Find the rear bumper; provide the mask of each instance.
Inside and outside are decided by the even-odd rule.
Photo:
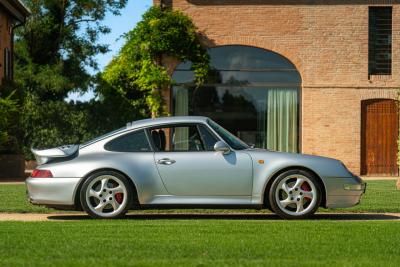
[[[359,204],[362,196],[365,193],[367,185],[362,179],[357,176],[346,178],[331,178],[327,179],[326,187],[327,193],[327,197],[326,208],[342,208],[351,207]]]
[[[74,205],[74,201],[77,188],[81,178],[29,178],[25,181],[27,188],[27,192],[29,200],[32,204],[47,205]]]

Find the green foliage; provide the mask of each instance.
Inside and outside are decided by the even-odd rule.
[[[88,68],[97,69],[96,54],[108,52],[108,46],[98,42],[98,37],[109,32],[109,28],[101,23],[108,11],[118,16],[120,9],[126,5],[127,0],[109,0],[105,1],[91,0],[73,0],[69,1],[51,0],[25,0],[25,4],[29,7],[32,13],[24,27],[17,28],[15,42],[15,82],[13,86],[21,98],[20,107],[19,133],[15,133],[27,158],[32,158],[30,151],[31,147],[41,148],[83,142],[93,137],[121,126],[128,120],[133,120],[141,117],[142,112],[132,111],[132,106],[111,95],[108,88],[104,88],[105,83],[99,83],[94,76],[90,74]],[[70,92],[84,92],[97,86],[98,99],[85,103],[64,102]]]
[[[142,21],[138,23],[136,27],[126,35],[126,42],[119,54],[107,67],[102,77],[114,88],[115,93],[124,98],[133,91],[142,91],[147,105],[154,116],[165,114],[161,89],[172,85],[173,83],[168,71],[167,66],[163,66],[162,58],[167,56],[182,62],[187,61],[191,61],[197,85],[203,83],[209,69],[209,57],[206,50],[203,47],[196,32],[196,27],[189,17],[178,11],[168,9],[164,9],[156,6],[149,9],[143,16]]]
[[[10,134],[12,131],[14,119],[18,111],[17,99],[16,101],[12,96],[16,93],[14,92],[3,98],[0,94],[0,152],[13,153],[15,147],[10,145],[14,140]]]
[[[70,144],[80,144],[102,134],[121,127],[125,125],[127,121],[131,121],[145,117],[140,112],[140,108],[136,111],[132,110],[132,106],[121,99],[115,97],[97,100],[93,100],[89,102],[69,102],[53,100],[43,101],[34,94],[27,93],[21,112],[21,128],[22,132],[21,141],[23,145],[23,151],[27,159],[34,159],[30,151],[31,147],[40,148],[46,148]]]
[[[16,33],[15,54],[16,77],[25,90],[36,94],[43,100],[62,100],[72,91],[86,91],[91,84],[91,76],[87,71],[87,67],[98,68],[94,57],[99,53],[104,53],[108,51],[108,46],[97,42],[99,35],[107,33],[111,30],[100,23],[108,12],[119,15],[119,10],[126,5],[127,0],[110,0],[106,1],[88,0],[73,0],[69,1],[51,0],[25,0],[25,4],[29,7],[32,13],[24,27],[19,27]]]
[[[108,51],[107,45],[97,43],[99,35],[110,32],[108,28],[100,23],[108,11],[118,15],[120,8],[124,7],[128,0],[111,0],[107,1],[85,0],[60,1],[56,0],[27,0],[26,3],[33,13],[24,27],[17,28],[15,44],[15,89],[21,97],[20,106],[19,133],[12,133],[18,139],[27,159],[32,158],[30,147],[42,148],[74,143],[81,143],[98,135],[122,126],[127,122],[147,117],[151,114],[163,114],[163,99],[159,89],[169,86],[173,83],[166,67],[162,66],[162,55],[173,57],[180,61],[192,61],[198,84],[203,81],[208,69],[208,56],[205,49],[200,44],[195,27],[191,20],[180,12],[156,8],[151,8],[144,16],[142,22],[126,36],[127,42],[118,57],[112,61],[103,75],[92,76],[88,71],[88,66],[97,70],[96,55]],[[89,89],[94,90],[97,98],[87,103],[66,102],[65,98],[72,92],[84,92]]]

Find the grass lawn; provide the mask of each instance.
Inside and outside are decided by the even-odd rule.
[[[397,266],[400,261],[399,245],[400,235],[400,223],[396,221],[361,221],[325,220],[284,221],[271,217],[253,219],[226,217],[208,219],[199,217],[184,217],[177,219],[132,216],[124,220],[84,220],[33,222],[0,222],[0,266],[180,266],[314,266]],[[361,205],[343,211],[364,212],[400,212],[400,191],[395,191],[395,181],[369,181],[368,190]],[[26,201],[24,185],[0,185],[0,195],[4,198],[0,205],[0,212],[56,212],[52,210],[31,205]],[[185,212],[185,210],[164,210],[160,212]],[[201,210],[198,212],[215,212],[211,210]],[[232,212],[230,209],[221,212]]]
[[[268,265],[278,266],[397,266],[400,261],[399,245],[400,233],[400,223],[388,221],[296,221],[250,220],[129,220],[104,221],[92,220],[57,222],[0,222],[0,266],[127,266],[131,265],[152,266],[262,266]]]
[[[321,209],[318,212],[400,212],[400,191],[396,191],[396,181],[393,180],[389,181],[368,181],[367,193],[362,197],[361,204],[352,208],[331,210]],[[45,213],[66,212],[64,211],[59,211],[39,206],[31,205],[27,200],[25,192],[25,185],[5,185],[3,183],[0,187],[0,196],[4,196],[0,204],[0,212],[36,213]],[[209,213],[216,212],[220,213],[223,212],[227,213],[232,212],[268,212],[265,210],[260,211],[254,210],[190,210],[190,212],[205,212]],[[136,213],[140,212],[144,213],[149,212],[153,213],[156,212],[170,213],[183,212],[188,212],[188,210],[152,210],[148,211],[135,211]]]

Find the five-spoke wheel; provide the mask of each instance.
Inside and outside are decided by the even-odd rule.
[[[319,183],[314,176],[309,173],[302,170],[293,170],[282,173],[274,180],[269,193],[269,202],[273,211],[282,217],[288,219],[304,218],[313,214],[319,207],[321,200],[321,191]]]
[[[126,178],[118,173],[114,172],[106,172],[108,171],[95,174],[89,177],[84,183],[82,187],[80,196],[83,209],[91,216],[95,218],[118,218],[124,216],[131,205],[132,201],[132,191]]]

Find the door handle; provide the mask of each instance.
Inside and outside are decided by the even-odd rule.
[[[157,160],[158,165],[159,164],[168,165],[174,164],[176,161],[171,159],[165,158]]]

